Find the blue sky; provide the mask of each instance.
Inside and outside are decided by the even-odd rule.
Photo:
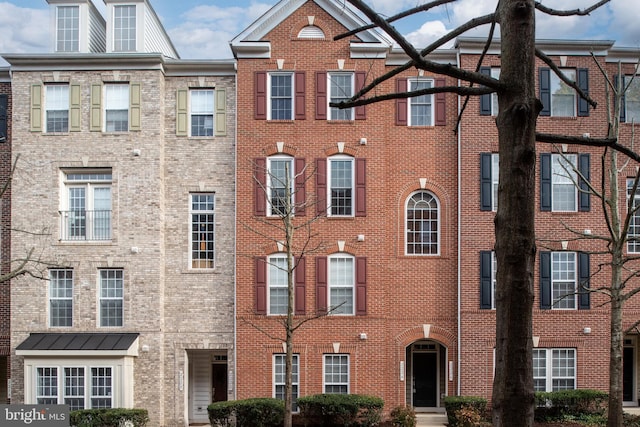
[[[150,0],[182,58],[191,59],[220,59],[233,57],[227,43],[241,31],[275,4],[277,0]],[[610,4],[587,17],[548,17],[537,14],[537,37],[542,38],[601,39],[615,40],[618,46],[640,47],[640,7],[637,0],[611,0]],[[0,38],[0,53],[47,53],[51,51],[49,32],[49,6],[45,0],[0,0],[0,27],[2,31]],[[440,6],[435,13],[421,14],[396,22],[395,26],[417,46],[422,47],[432,40],[475,16],[483,15],[494,10],[498,0],[458,0],[446,7]],[[391,15],[427,0],[366,0],[378,11]],[[585,8],[597,0],[539,0],[546,6],[564,9]],[[102,0],[93,0],[98,8],[104,12],[105,7]],[[477,36],[482,35],[480,31],[468,35]]]

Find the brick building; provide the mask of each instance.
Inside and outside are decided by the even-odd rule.
[[[89,0],[50,1],[54,46],[53,53],[5,55],[11,67],[13,99],[21,99],[13,111],[14,158],[19,158],[12,186],[20,201],[12,206],[13,227],[30,233],[13,233],[12,250],[17,257],[32,252],[31,270],[39,274],[22,276],[12,281],[11,349],[12,401],[28,403],[66,403],[72,408],[133,407],[148,408],[152,425],[179,425],[207,421],[206,406],[212,401],[235,397],[234,385],[226,372],[234,372],[234,201],[235,79],[234,60],[181,61],[148,1],[107,1],[106,21]]]

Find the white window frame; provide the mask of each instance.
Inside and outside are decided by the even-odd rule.
[[[280,71],[282,72],[269,72],[267,79],[267,97],[269,104],[267,110],[267,120],[294,120],[295,116],[295,82],[294,73],[292,72]],[[275,95],[273,89],[273,77],[289,77],[289,89],[290,91],[288,95]],[[274,101],[279,99],[288,99],[290,103],[290,107],[288,117],[284,113],[285,117],[274,117]]]
[[[578,296],[576,292],[578,281],[578,257],[576,252],[564,251],[551,252],[551,284],[552,310],[576,310],[578,306]],[[568,285],[572,289],[562,289]],[[569,296],[563,297],[565,295]]]
[[[491,292],[491,309],[495,310],[496,306],[495,302],[496,300],[497,274],[497,257],[495,251],[491,251],[491,287],[492,285]]]
[[[624,78],[624,85],[625,89],[629,85],[625,93],[625,106],[624,104],[625,112],[625,122],[630,123],[635,123],[640,122],[640,75],[626,75]],[[631,102],[634,108],[630,108],[629,109]]]
[[[113,52],[133,52],[137,51],[138,35],[138,25],[137,8],[135,4],[113,5]],[[122,11],[126,9],[130,13],[132,9],[134,14],[128,13],[126,17],[117,17],[118,11]],[[123,19],[127,19],[127,26],[120,26],[119,20]],[[123,36],[126,31],[129,35],[133,34],[133,38],[128,37],[126,40]],[[131,27],[130,23],[133,23],[133,28]]]
[[[342,101],[351,98],[355,92],[355,72],[346,72],[327,72],[327,89],[328,93],[327,100],[327,108],[328,110],[327,119],[337,121],[349,121],[354,120],[355,111],[354,108],[350,108],[340,109],[329,106],[329,103]],[[333,82],[336,77],[350,77],[350,93],[344,93],[336,94],[336,96],[331,96],[334,88]],[[341,88],[336,85],[335,89],[337,90]]]
[[[64,268],[49,269],[49,327],[56,328],[73,327],[73,318],[74,306],[73,301],[74,279],[74,269]],[[71,313],[69,318],[64,318],[70,324],[59,324],[59,320],[54,323],[54,302],[66,302],[70,307]],[[66,275],[70,275],[70,277],[60,277],[60,274]],[[59,316],[56,316],[55,319],[63,319]]]
[[[215,268],[216,250],[216,198],[214,192],[189,193],[189,222],[190,226],[189,243],[189,261],[190,269],[199,270],[211,270]],[[198,219],[196,224],[193,220],[204,215],[207,219],[203,222]],[[195,230],[196,225],[202,227],[204,225],[206,230]],[[200,235],[204,234],[203,238],[199,237],[194,241],[194,234]],[[205,258],[199,257],[193,257],[197,254],[204,254]],[[205,198],[200,203],[196,198]],[[203,205],[206,209],[197,209]],[[212,234],[212,238],[208,239],[210,234]],[[194,245],[199,245],[196,250]],[[205,248],[201,248],[204,242]]]
[[[267,262],[267,290],[268,294],[267,298],[268,304],[268,315],[287,315],[288,299],[288,282],[287,261],[287,257],[286,253],[277,253],[269,256]],[[274,305],[274,298],[282,298],[281,292],[284,290],[285,305],[280,304]],[[279,307],[281,310],[275,310],[274,307]],[[277,296],[275,295],[275,291],[279,291]]]
[[[84,409],[86,408],[86,389],[87,385],[86,380],[87,376],[85,366],[62,366],[63,377],[62,382],[63,400],[64,404],[69,405],[71,411],[75,410]],[[76,399],[82,399],[82,406],[71,405],[70,401]],[[66,370],[76,370],[81,371],[81,375],[68,375]],[[76,379],[77,383],[67,384],[67,381]],[[70,391],[81,391],[81,393],[67,393]]]
[[[60,393],[60,384],[59,386],[60,378],[58,366],[36,366],[34,374],[35,385],[34,389],[35,399],[35,404],[58,404]],[[44,385],[44,380],[48,379],[48,384]],[[55,380],[55,384],[51,383]],[[56,394],[52,394],[53,390]],[[43,380],[41,385],[41,379]]]
[[[69,84],[50,84],[48,83],[44,85],[45,90],[44,101],[45,108],[44,111],[44,115],[45,133],[64,133],[69,132],[70,114],[70,89]],[[49,114],[54,115],[63,115],[59,118],[52,118],[56,121],[50,127]],[[60,123],[61,129],[57,129],[57,124]],[[66,117],[64,117],[64,113],[66,113]]]
[[[98,318],[98,326],[102,328],[122,328],[124,324],[125,311],[124,296],[125,291],[124,286],[124,269],[120,268],[107,268],[98,270],[98,308],[97,312]],[[103,302],[108,310],[118,309],[118,303],[121,314],[118,325],[117,317],[112,317],[116,320],[115,324],[107,324],[106,321],[113,318],[103,316]],[[117,303],[112,307],[111,303]]]
[[[562,81],[556,73],[550,71],[550,88],[551,116],[558,117],[576,117],[577,103],[577,94],[575,90]],[[571,114],[561,114],[558,110],[558,102],[556,101],[556,97],[563,96],[569,97],[570,94],[572,96],[571,107],[572,105],[572,110]],[[566,69],[561,69],[562,73],[571,81],[576,81],[577,70],[574,68],[564,68]],[[569,91],[572,93],[561,94],[560,91]]]
[[[267,158],[267,216],[272,216],[277,217],[286,216],[288,212],[278,213],[276,209],[279,205],[274,200],[273,188],[286,189],[286,182],[280,182],[287,177],[277,177],[273,165],[274,163],[287,162],[289,166],[289,188],[291,199],[289,203],[292,211],[294,207],[295,176],[294,165],[294,159],[289,156],[272,156]],[[279,185],[274,185],[274,182]]]
[[[323,393],[338,394],[350,394],[350,354],[323,354]],[[328,391],[328,387],[346,387],[346,392],[342,393],[343,392]],[[329,372],[329,367],[332,367],[336,365],[339,367],[339,372]],[[346,373],[342,372],[346,367]],[[346,374],[346,380],[343,378]],[[338,361],[335,363],[331,361]]]
[[[577,351],[573,348],[533,348],[534,384],[534,388],[536,379],[540,381],[544,380],[545,388],[544,391],[539,386],[536,391],[543,391],[549,392],[570,389],[577,389]],[[571,388],[554,385],[554,381],[566,381],[564,380],[573,381],[573,387]],[[563,359],[573,363],[563,363],[564,367],[559,365],[559,356],[564,355],[572,355],[572,357]],[[536,365],[536,360],[540,361],[544,361],[544,366],[540,365]],[[553,375],[561,370],[563,370],[565,375]],[[542,355],[536,359],[536,354]],[[572,371],[572,375],[568,374]]]
[[[491,92],[491,115],[493,116],[497,116],[499,112],[499,109],[498,96],[497,92],[493,92],[492,94]],[[490,70],[490,76],[495,79],[499,79],[501,71],[501,67],[491,67]]]
[[[434,95],[429,94],[427,95],[422,95],[408,98],[408,111],[407,115],[408,121],[408,126],[419,127],[434,126],[435,108]],[[413,78],[408,80],[409,91],[412,92],[418,90],[434,87],[434,80],[425,78]],[[417,108],[425,105],[429,112],[429,121],[425,120],[425,123],[414,123],[414,116],[413,112],[414,108]],[[423,117],[423,115],[415,114],[416,118],[418,116]],[[419,87],[425,85],[427,87]]]
[[[492,211],[497,211],[498,203],[499,174],[499,153],[491,153],[491,183],[492,191],[491,195],[492,199]]]
[[[630,253],[640,253],[640,209],[632,213],[628,231],[627,252]],[[633,197],[634,199],[631,206],[633,210],[640,205],[640,185],[637,187],[635,196],[630,193],[633,191],[634,178],[627,178],[627,197]]]
[[[356,279],[356,264],[355,257],[349,254],[343,253],[338,253],[328,256],[327,262],[327,299],[329,303],[329,315],[336,316],[350,316],[355,315],[356,301],[355,283]],[[350,262],[351,266],[351,276],[344,274],[349,272],[341,271],[345,269],[335,269],[332,267],[343,263],[347,264]],[[337,275],[338,270],[342,275]]]
[[[93,366],[90,368],[91,374],[91,382],[89,396],[90,394],[90,404],[91,408],[113,408],[114,379],[114,370],[112,366]],[[94,405],[94,399],[109,401],[109,406],[101,405]],[[108,377],[110,384],[96,384],[96,380]],[[109,370],[109,375],[102,375],[94,373],[94,370]],[[105,394],[95,394],[95,388],[101,389],[105,391]]]
[[[439,199],[432,192],[425,190],[420,190],[414,192],[407,197],[405,204],[405,241],[405,255],[412,256],[440,256],[441,240],[441,208]],[[410,224],[418,222],[422,224],[425,222],[431,223],[433,221],[429,219],[409,219],[409,206],[413,199],[420,194],[425,194],[431,196],[436,205],[435,209],[437,216],[436,225],[437,229],[435,233],[437,238],[436,248],[436,252],[424,252],[422,251],[418,253],[409,251],[410,241],[409,237],[411,232],[416,235],[425,233],[430,234],[432,233],[429,231],[414,230],[410,228]],[[424,242],[413,242],[412,245],[417,248],[423,246]],[[418,202],[419,203],[423,202],[424,198]],[[433,244],[429,243],[430,247]]]
[[[108,83],[103,85],[103,97],[104,101],[103,110],[104,123],[103,132],[128,132],[130,125],[130,83]],[[122,119],[116,120],[108,116],[115,114],[122,114],[126,111],[126,123]]]
[[[55,8],[55,24],[56,28],[55,35],[55,52],[79,52],[80,48],[80,8],[76,5],[62,5]],[[66,12],[75,11],[75,16],[68,16],[70,15],[61,16],[61,9]],[[75,29],[73,25],[69,26],[67,24],[73,24],[75,20]]]
[[[273,397],[277,399],[284,400],[286,373],[286,354],[273,354]],[[297,400],[299,396],[299,354],[293,354],[292,367],[292,412],[297,413],[299,409],[297,404]]]
[[[327,216],[332,217],[355,217],[355,159],[352,157],[344,155],[336,155],[328,158],[327,161]],[[333,174],[335,167],[333,162],[346,162],[350,163],[351,171],[350,177],[343,177],[343,179],[349,179],[351,183],[350,187],[344,186],[334,186]],[[333,207],[333,190],[334,188],[342,190],[350,189],[350,204],[343,207],[337,205]],[[334,207],[336,210],[348,208],[351,213],[346,214],[334,212]],[[341,200],[346,200],[346,197],[342,197]]]
[[[61,215],[60,240],[65,241],[103,241],[112,239],[113,187],[112,183],[113,177],[111,169],[74,169],[62,171],[62,184],[63,188],[60,206]],[[71,199],[78,200],[84,199],[84,206],[74,206]],[[77,189],[81,189],[77,197],[73,195]],[[109,209],[103,206],[108,201]],[[83,199],[79,196],[83,192]],[[108,199],[104,197],[108,195]]]
[[[553,212],[577,212],[578,208],[578,190],[577,185],[578,179],[578,175],[575,169],[577,168],[578,154],[565,154],[551,153],[552,184],[551,195]],[[572,192],[572,200],[561,200],[560,195],[569,194],[569,187]],[[567,203],[573,203],[572,207],[567,205]],[[564,188],[565,192],[561,192],[562,188]]]
[[[43,364],[38,364],[33,367],[33,375],[34,387],[33,391],[35,404],[68,404],[68,399],[81,399],[85,405],[80,409],[94,409],[106,406],[93,406],[93,398],[105,399],[110,402],[109,408],[113,408],[121,399],[120,397],[115,395],[119,392],[114,366],[108,365],[102,365],[88,364],[73,362],[75,363],[53,365]],[[95,378],[93,369],[108,369],[110,372],[110,384],[108,388],[110,395],[93,395],[93,385]],[[55,376],[49,376],[55,383],[49,387],[50,391],[55,391],[56,394],[46,395],[39,394],[40,389],[39,385],[41,377],[40,370],[46,370],[55,371]],[[81,394],[68,394],[67,379],[72,378],[82,378]],[[71,377],[67,376],[67,369],[71,370],[77,369],[82,371],[82,377],[76,376]],[[30,398],[25,399],[28,402]]]
[[[215,134],[215,90],[211,88],[193,88],[189,90],[189,136],[196,137],[213,137]],[[194,133],[194,116],[203,117],[205,122],[204,126],[201,128],[205,130],[205,135]],[[203,106],[193,104],[198,95],[202,95],[206,98]],[[210,127],[208,124],[210,120]]]

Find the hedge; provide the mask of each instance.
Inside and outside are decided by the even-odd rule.
[[[132,409],[117,408],[113,409],[93,409],[70,411],[70,426],[75,427],[145,427],[149,421],[148,412],[146,409]]]
[[[454,427],[458,426],[458,420],[456,416],[456,412],[464,408],[471,408],[479,414],[485,414],[487,406],[487,400],[481,397],[469,396],[448,396],[444,398],[444,403],[447,415],[448,425],[450,427]]]
[[[282,425],[284,420],[284,401],[273,398],[252,398],[243,400],[215,402],[208,406],[208,413],[210,422],[212,426],[223,427],[228,427],[232,426],[241,427],[278,427]]]
[[[337,426],[348,427],[370,427],[379,424],[382,418],[382,410],[384,406],[384,402],[381,398],[373,396],[352,394],[319,394],[297,398],[297,402],[300,409],[301,414],[308,426],[331,427]]]

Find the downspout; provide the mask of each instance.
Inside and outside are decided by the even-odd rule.
[[[456,376],[457,380],[456,391],[456,395],[459,396],[461,389],[461,376],[460,372],[461,364],[461,280],[461,194],[461,153],[462,149],[461,144],[461,121],[460,119],[457,130],[457,143],[458,147],[457,160],[457,179],[458,183],[457,200],[457,226],[457,301],[457,369]],[[461,67],[460,51],[458,47],[456,54],[458,67]],[[460,104],[461,96],[458,94],[458,115],[460,114],[461,106]],[[458,86],[460,86],[460,80],[458,80]]]
[[[237,172],[238,156],[237,152],[238,148],[238,123],[237,100],[238,98],[237,59],[234,65],[235,72],[234,77],[235,99],[235,111],[234,160],[234,199],[233,216],[234,220],[233,233],[234,238],[233,241],[234,265],[233,282],[233,332],[233,370],[227,374],[232,377],[233,391],[233,399],[237,400],[237,272],[236,268],[237,264],[237,210],[238,202],[237,187],[238,177]]]

